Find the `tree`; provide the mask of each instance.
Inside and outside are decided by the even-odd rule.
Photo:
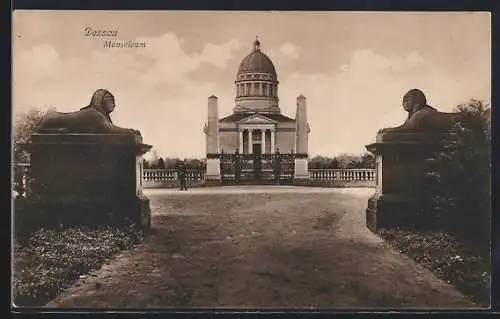
[[[318,155],[312,158],[309,163],[309,168],[316,169],[324,169],[329,168],[329,163],[330,159],[326,157]]]
[[[178,163],[181,160],[178,158],[165,158],[165,167],[168,169],[175,169],[177,167]]]
[[[332,169],[336,169],[340,168],[340,163],[337,158],[333,158],[330,164],[330,167],[328,167]]]
[[[158,164],[159,158],[157,154],[157,152],[155,148],[152,148],[149,153],[146,157],[150,159],[148,161],[150,169],[151,168],[154,169],[158,168]]]
[[[23,144],[30,143],[32,134],[36,132],[44,116],[49,112],[53,111],[53,108],[49,108],[48,110],[43,110],[34,108],[25,112],[19,113],[16,117],[13,129],[13,154],[14,163],[24,163],[29,162],[29,156],[27,152],[22,148]]]
[[[165,160],[164,162],[163,158],[160,157],[158,160],[158,168],[161,169],[165,169]]]
[[[368,168],[372,169],[375,168],[375,157],[373,154],[369,153],[365,153],[361,158],[360,165],[361,163],[361,168]]]
[[[29,176],[24,175],[26,174],[25,168],[17,164],[28,163],[30,162],[29,154],[25,149],[24,144],[28,144],[31,140],[32,136],[37,130],[42,120],[47,113],[54,110],[52,107],[47,110],[43,110],[34,108],[27,111],[17,114],[14,122],[13,129],[13,178],[14,182],[13,189],[20,195],[24,190],[23,181],[23,176],[29,179]],[[29,184],[29,180],[25,182]]]
[[[490,205],[491,191],[490,187],[491,173],[491,108],[482,101],[473,99],[467,103],[458,106],[455,111],[463,114],[462,120],[455,123],[452,128],[449,137],[444,140],[443,148],[432,157],[428,161],[431,168],[428,173],[430,190],[434,191],[433,202],[435,216],[441,225],[470,238],[485,240],[489,242],[490,218],[491,209]]]
[[[375,159],[373,155],[369,153],[366,153],[363,155],[342,154],[332,158],[321,156],[316,156],[312,158],[309,162],[309,169],[339,169],[370,168],[375,168]]]
[[[190,169],[197,169],[197,170],[205,168],[201,160],[196,158],[190,158],[186,160],[187,165],[185,166]]]
[[[349,169],[356,168],[359,161],[359,156],[357,156],[350,154],[341,154],[336,157],[336,160],[337,158],[339,164],[339,168],[345,169]]]

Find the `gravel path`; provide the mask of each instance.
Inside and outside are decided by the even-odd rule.
[[[334,308],[383,308],[387,307],[422,308],[470,308],[476,306],[455,289],[389,246],[365,228],[364,211],[368,197],[373,193],[373,189],[337,189],[264,186],[256,187],[235,187],[198,188],[183,192],[173,189],[147,190],[153,210],[153,234],[134,250],[125,252],[86,279],[82,279],[46,306],[59,308],[78,307],[177,307],[213,307]]]

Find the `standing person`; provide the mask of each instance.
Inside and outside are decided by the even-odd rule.
[[[186,190],[187,192],[186,177],[186,170],[184,162],[180,162],[177,169],[178,178],[180,183],[180,190]]]
[[[278,148],[274,156],[273,168],[274,176],[274,180],[276,184],[279,184],[280,182],[281,168],[281,159],[279,150]]]
[[[241,171],[242,167],[241,156],[240,156],[238,148],[237,148],[235,153],[234,156],[234,160],[235,178],[235,182],[238,183],[239,183],[241,176]]]

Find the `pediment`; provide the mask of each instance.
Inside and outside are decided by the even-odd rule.
[[[268,118],[261,114],[256,114],[252,115],[239,121],[238,120],[238,124],[276,124],[277,122],[273,120]]]

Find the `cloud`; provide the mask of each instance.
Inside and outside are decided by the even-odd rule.
[[[60,68],[60,57],[55,48],[49,45],[43,44],[34,46],[28,51],[22,52],[18,55],[14,54],[13,59],[13,71],[20,77],[42,74],[49,74],[53,73]]]
[[[14,113],[34,107],[43,108],[51,106],[62,112],[74,111],[88,103],[93,92],[98,88],[109,89],[116,97],[117,109],[111,116],[116,125],[126,127],[132,127],[141,130],[146,143],[152,144],[157,148],[159,155],[202,156],[205,149],[202,127],[206,119],[207,97],[214,93],[215,82],[199,82],[194,79],[193,72],[199,70],[206,65],[221,69],[226,68],[229,61],[236,50],[241,47],[241,43],[235,39],[219,44],[207,43],[200,51],[187,54],[182,47],[182,41],[173,33],[167,33],[162,36],[136,39],[147,43],[146,48],[127,49],[107,48],[89,49],[89,53],[82,57],[62,58],[55,48],[47,45],[39,45],[25,51],[15,52],[14,67]]]
[[[276,65],[278,68],[278,64],[290,62],[299,58],[300,56],[299,48],[295,45],[289,42],[287,42],[278,47],[272,48],[266,52],[266,53]]]
[[[293,60],[297,59],[300,55],[298,49],[294,44],[287,42],[280,47],[280,52],[286,57]]]
[[[421,88],[426,94],[430,103],[442,111],[452,111],[455,106],[473,97],[489,99],[489,86],[480,85],[486,79],[482,78],[475,86],[458,78],[428,67],[419,52],[412,52],[405,56],[387,56],[376,53],[370,50],[361,49],[352,52],[350,62],[326,73],[301,74],[295,73],[280,81],[280,101],[282,108],[294,112],[296,97],[300,94],[307,96],[308,110],[308,119],[311,125],[309,144],[310,154],[335,155],[341,153],[359,153],[365,151],[364,145],[373,141],[377,130],[384,127],[401,125],[407,115],[401,108],[401,97],[411,88]],[[471,72],[470,77],[476,76]]]
[[[145,142],[154,146],[160,156],[177,156],[182,157],[205,156],[205,137],[202,130],[207,116],[207,97],[215,93],[219,98],[219,116],[230,114],[234,105],[234,82],[223,83],[216,77],[208,81],[197,81],[196,76],[206,66],[222,70],[227,69],[234,54],[243,46],[240,41],[231,39],[219,44],[207,44],[196,52],[188,53],[183,49],[184,42],[174,33],[167,33],[160,36],[136,39],[148,43],[145,49],[107,49],[92,47],[87,40],[88,54],[68,57],[60,50],[46,44],[36,45],[27,50],[18,51],[14,42],[14,79],[13,97],[14,113],[33,107],[53,107],[62,112],[73,111],[87,104],[96,88],[107,88],[116,95],[117,109],[111,116],[116,125],[141,129]],[[318,154],[330,156],[342,153],[358,153],[366,151],[363,146],[373,141],[378,128],[402,124],[406,116],[401,107],[401,96],[411,88],[421,88],[426,94],[430,104],[443,111],[451,111],[456,105],[474,97],[488,100],[491,89],[488,78],[474,68],[467,71],[467,81],[429,63],[421,52],[411,52],[402,56],[382,54],[366,49],[352,50],[349,62],[333,69],[315,73],[281,73],[279,90],[280,106],[285,115],[295,117],[296,97],[303,93],[307,98],[310,127],[309,148],[311,156]],[[268,53],[280,70],[299,57],[299,48],[289,43],[276,48]],[[237,71],[233,70],[227,70],[227,74]]]
[[[233,39],[221,45],[217,45],[210,43],[205,45],[200,56],[202,61],[209,63],[220,68],[226,68],[228,62],[232,57],[232,53],[237,50],[243,47],[243,42]]]

